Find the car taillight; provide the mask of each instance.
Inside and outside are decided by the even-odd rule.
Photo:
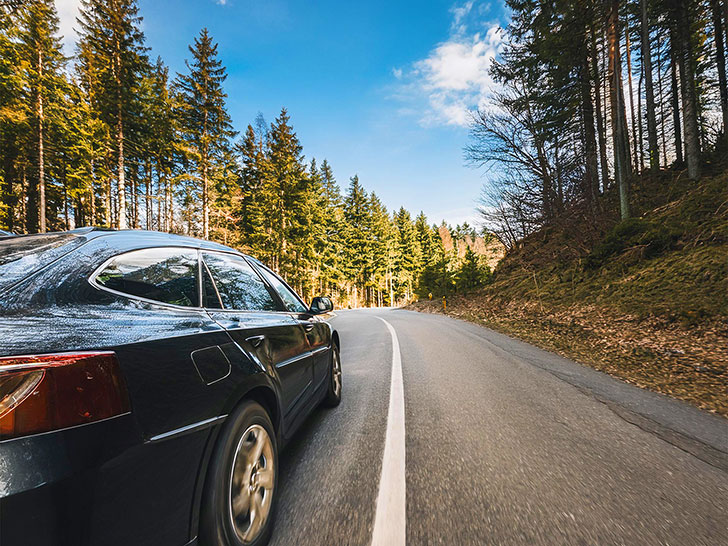
[[[55,430],[96,421],[126,413],[131,410],[127,392],[121,376],[117,358],[113,352],[84,352],[25,356],[0,357],[0,440]]]

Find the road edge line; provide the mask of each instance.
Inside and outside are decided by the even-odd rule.
[[[392,365],[389,404],[385,442],[372,537],[372,546],[404,546],[406,542],[406,490],[405,467],[405,420],[403,382],[400,348],[396,331],[389,322],[380,317],[376,317],[386,325],[390,333],[392,341]]]

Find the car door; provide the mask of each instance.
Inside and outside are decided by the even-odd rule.
[[[259,275],[243,257],[226,252],[203,251],[202,258],[205,275],[209,275],[209,280],[202,280],[205,287],[205,305],[210,316],[227,330],[234,341],[255,357],[268,369],[279,377],[281,401],[284,410],[284,421],[288,424],[294,420],[298,409],[304,406],[310,395],[312,384],[312,374],[310,352],[302,326],[283,309],[282,304],[263,281]],[[214,289],[215,295],[209,294]]]
[[[266,267],[256,262],[256,265],[265,279],[280,297],[293,319],[297,321],[304,329],[312,360],[313,368],[313,378],[314,390],[328,379],[329,365],[330,330],[323,320],[311,312],[298,295],[278,276]]]

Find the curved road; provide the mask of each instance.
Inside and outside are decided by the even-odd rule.
[[[728,545],[728,421],[663,396],[642,390],[552,354],[478,326],[446,317],[399,310],[340,311],[333,320],[341,335],[344,380],[343,401],[337,409],[316,411],[281,457],[280,502],[272,545],[371,545],[376,517],[392,537],[406,537],[406,544],[550,544]],[[404,403],[404,423],[390,408],[390,385],[393,367],[393,338],[386,324],[393,326],[400,348]],[[397,464],[398,423],[403,425],[404,465]],[[401,492],[407,503],[399,515],[397,496]],[[378,540],[378,544],[398,546],[396,538]],[[386,478],[379,484],[384,464]],[[385,460],[385,442],[391,445]]]

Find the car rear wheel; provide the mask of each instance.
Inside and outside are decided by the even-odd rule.
[[[338,406],[341,400],[342,388],[342,372],[341,365],[340,354],[337,344],[332,345],[329,383],[326,396],[324,400],[324,405],[331,407]]]
[[[252,401],[243,404],[230,416],[220,438],[211,462],[202,505],[200,526],[201,544],[220,546],[259,546],[267,543],[271,535],[277,490],[277,471],[278,455],[275,435],[271,421],[263,407]]]

